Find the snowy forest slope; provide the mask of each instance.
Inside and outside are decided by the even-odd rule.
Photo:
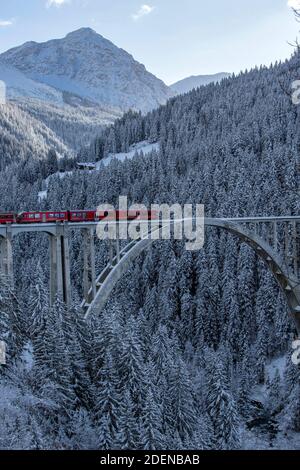
[[[38,119],[32,116],[24,109],[24,110],[15,103],[8,102],[4,105],[0,105],[0,167],[3,169],[9,164],[17,160],[24,160],[45,158],[48,152],[51,148],[55,148],[59,154],[63,155],[69,151],[68,146],[48,127]]]

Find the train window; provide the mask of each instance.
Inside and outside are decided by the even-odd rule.
[[[35,219],[39,219],[40,218],[40,214],[35,214],[34,218],[35,216]]]
[[[51,212],[49,215],[50,218],[53,218],[54,216],[53,212],[52,214]]]
[[[56,213],[55,216],[57,218],[61,217],[60,216],[59,213]]]
[[[29,214],[29,216],[28,217],[32,219],[34,218],[34,214]]]
[[[62,212],[60,215],[61,218],[64,218],[65,216],[64,212],[63,214]]]

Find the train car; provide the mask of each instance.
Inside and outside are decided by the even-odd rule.
[[[136,210],[124,211],[116,211],[110,210],[106,211],[86,210],[74,210],[70,211],[49,211],[45,212],[41,211],[29,212],[22,212],[18,214],[12,213],[0,213],[0,224],[7,224],[11,223],[28,224],[63,222],[79,223],[82,222],[96,222],[105,219],[105,221],[111,221],[118,220],[116,221],[135,220],[152,220],[158,218],[158,214],[154,211],[140,211]]]
[[[133,210],[128,212],[129,218],[133,219],[142,220],[154,220],[158,219],[159,215],[156,211],[146,210],[147,211],[140,210],[142,211],[136,210],[138,211]]]
[[[159,218],[157,212],[148,210],[143,211],[135,210],[124,211],[120,211],[116,210],[118,211],[97,211],[97,213],[99,220],[101,220],[105,218],[105,221],[111,221],[115,220],[120,221],[128,220],[128,221],[137,219],[138,220],[150,220]]]
[[[42,223],[61,222],[68,221],[68,211],[49,211],[45,212],[23,212],[17,215],[17,223],[23,224]]]
[[[75,222],[93,222],[99,220],[98,218],[97,220],[97,211],[95,210],[71,210],[73,211],[69,211],[69,221],[74,223]]]
[[[98,211],[97,209],[96,214],[96,216],[98,220],[106,219],[105,220],[105,221],[109,221],[120,220],[120,221],[124,220],[128,220],[129,216],[129,213],[126,211],[121,211],[117,210],[115,211],[111,210],[105,211]]]
[[[159,213],[156,211],[150,211],[152,210],[148,211],[148,220],[158,220],[159,218]]]
[[[16,223],[17,219],[17,214],[10,212],[12,213],[0,213],[0,224],[11,224]]]
[[[129,212],[125,211],[121,211],[117,210],[116,213],[116,220],[123,221],[130,219],[130,217]]]

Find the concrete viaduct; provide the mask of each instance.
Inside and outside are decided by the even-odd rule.
[[[86,320],[92,315],[98,314],[104,307],[111,293],[119,280],[128,269],[131,263],[154,241],[151,237],[151,232],[132,241],[122,248],[119,239],[110,242],[110,256],[109,263],[97,277],[95,266],[95,234],[98,222],[72,223],[20,224],[4,225],[0,226],[0,267],[1,273],[13,279],[13,238],[21,233],[35,233],[40,232],[48,234],[50,249],[50,301],[52,305],[57,296],[64,300],[69,305],[71,301],[71,290],[69,241],[70,231],[81,230],[83,234],[83,253],[84,257],[83,284],[84,297],[82,304]],[[299,335],[300,333],[300,217],[255,217],[230,219],[226,218],[204,218],[205,227],[214,227],[234,234],[251,247],[266,264],[285,295],[291,316],[295,323]]]

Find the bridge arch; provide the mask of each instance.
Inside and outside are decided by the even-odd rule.
[[[299,280],[290,273],[286,267],[284,262],[269,244],[258,235],[249,231],[241,225],[229,219],[219,219],[205,218],[205,227],[213,227],[225,230],[237,236],[244,242],[250,246],[265,263],[275,278],[279,286],[285,295],[291,316],[295,323],[296,329],[300,335],[300,287]],[[96,313],[100,313],[103,309],[109,297],[117,283],[126,272],[133,261],[146,249],[151,245],[154,240],[150,238],[144,238],[130,243],[120,252],[118,259],[114,258],[113,262],[104,269],[97,280],[97,289],[95,297],[87,309],[85,315],[85,319]]]

